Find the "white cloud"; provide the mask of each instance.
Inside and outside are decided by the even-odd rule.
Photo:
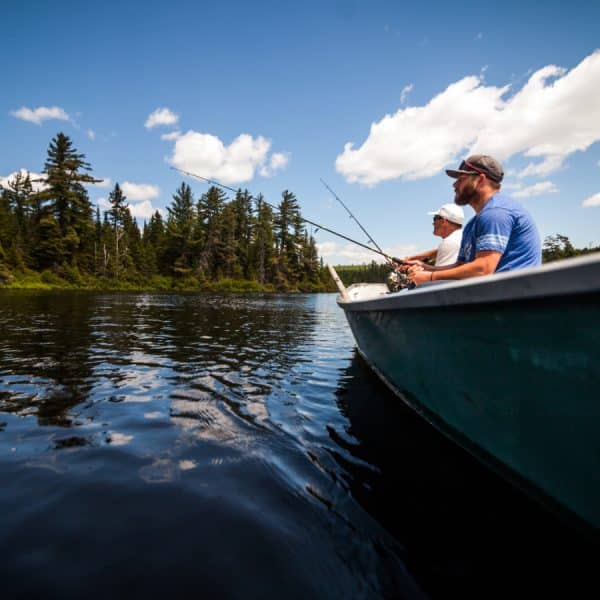
[[[458,163],[466,154],[483,152],[504,160],[518,153],[538,160],[525,168],[521,175],[547,175],[558,168],[571,153],[585,150],[600,138],[600,104],[597,100],[597,91],[600,86],[600,49],[588,56],[570,71],[551,65],[534,72],[522,88],[509,97],[510,85],[498,87],[484,85],[482,77],[470,76],[453,83],[423,106],[400,108],[394,115],[387,115],[371,125],[369,136],[359,148],[348,142],[336,160],[336,168],[348,181],[372,185],[394,178],[419,179],[437,174],[445,167]]]
[[[538,163],[530,163],[521,171],[517,175],[517,177],[522,178],[529,176],[545,176],[559,169],[562,165],[566,156],[548,155],[550,156],[545,157],[543,161]]]
[[[156,212],[157,208],[152,206],[151,200],[145,200],[136,204],[130,204],[129,209],[133,217],[143,219],[148,219]]]
[[[157,210],[164,215],[165,210],[152,206],[151,200],[146,200],[136,203],[131,203],[127,202],[131,214],[134,218],[143,219],[149,219]],[[102,212],[110,210],[111,206],[108,198],[103,197],[96,199],[96,203]]]
[[[161,135],[161,140],[170,141],[177,140],[179,136],[180,138],[181,132],[177,130],[172,132],[164,134]]]
[[[402,89],[400,97],[400,104],[404,104],[409,94],[412,90],[413,90],[414,86],[412,83],[407,85]]]
[[[273,176],[276,172],[286,167],[289,162],[289,154],[285,153],[273,153],[270,157],[268,164],[263,165],[260,170],[260,175],[265,177],[269,177]]]
[[[353,244],[341,244],[333,241],[316,243],[319,255],[323,258],[324,262],[332,264],[360,264],[369,263],[373,261],[380,263],[385,262],[384,257]],[[417,253],[417,248],[413,244],[408,246],[396,246],[383,249],[389,256],[402,257]]]
[[[167,108],[158,108],[148,116],[144,126],[149,129],[157,126],[161,126],[176,125],[180,117]]]
[[[89,129],[88,129],[86,133],[89,139],[93,141],[96,137],[96,133],[93,130]]]
[[[400,110],[394,115],[386,115],[380,122],[372,124],[369,136],[360,148],[354,149],[351,143],[346,143],[343,153],[336,158],[336,169],[345,176],[348,181],[371,185],[402,176],[408,179],[416,179],[433,176],[450,163],[457,154],[463,150],[469,140],[474,140],[486,121],[492,118],[505,88],[483,87],[479,78],[472,76],[453,84],[423,107],[408,107]]]
[[[519,188],[518,186],[512,196],[524,198],[536,196],[551,193],[557,193],[559,190],[557,186],[552,182],[548,181],[542,181],[534,184],[530,186]]]
[[[286,155],[279,153],[274,154],[268,161],[268,155],[271,145],[270,141],[261,136],[254,138],[247,134],[242,134],[235,138],[229,146],[225,146],[219,138],[213,135],[190,130],[176,140],[170,162],[176,168],[196,173],[204,177],[217,179],[226,184],[239,183],[251,180],[257,170],[279,168],[287,163]]]
[[[70,119],[69,115],[61,108],[56,106],[50,107],[41,106],[34,109],[23,107],[15,111],[11,111],[11,115],[19,119],[40,125],[43,121],[55,119],[58,120],[69,121]]]
[[[20,170],[11,173],[5,177],[0,176],[0,186],[4,188],[8,188],[10,184],[15,178],[19,173],[22,177],[26,177],[28,173],[32,184],[32,190],[35,192],[39,192],[47,187],[45,183],[47,176],[46,174],[40,174],[21,168]]]
[[[587,208],[600,206],[600,192],[593,195],[586,199],[582,202],[582,207]]]
[[[148,200],[157,197],[160,193],[160,188],[157,186],[149,184],[137,184],[126,181],[120,186],[124,195],[128,201],[135,201]]]

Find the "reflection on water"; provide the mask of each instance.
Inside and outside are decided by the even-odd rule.
[[[588,573],[587,544],[496,478],[414,416],[375,379],[354,352],[351,335],[332,295],[292,296],[241,296],[145,294],[5,293],[0,296],[0,490],[0,572],[5,588],[22,594],[63,597],[132,593],[151,597],[201,588],[203,597],[410,597],[488,596],[500,578],[509,590],[519,577],[542,590],[541,564],[566,572],[561,582],[576,585]]]

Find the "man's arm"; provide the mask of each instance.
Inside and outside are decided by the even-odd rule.
[[[410,273],[411,280],[417,284],[430,281],[444,280],[448,279],[452,280],[463,279],[494,273],[502,255],[500,252],[492,251],[479,251],[473,261],[466,263],[458,263],[445,267],[441,267],[425,270],[416,269]]]
[[[437,253],[437,248],[436,248],[423,252],[419,254],[413,255],[405,258],[406,261],[416,261],[435,260]]]
[[[430,268],[429,264],[422,261],[431,260],[435,261],[437,254],[437,248],[429,250],[419,254],[410,256],[403,259],[402,263],[395,263],[394,268],[402,272],[407,272],[411,265],[417,265],[424,268]]]

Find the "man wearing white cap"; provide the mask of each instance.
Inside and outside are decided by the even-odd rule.
[[[434,260],[435,267],[450,265],[456,262],[461,243],[462,235],[462,226],[464,222],[464,213],[462,207],[452,204],[446,204],[436,211],[427,213],[433,216],[433,234],[442,238],[442,241],[437,248],[430,250],[409,257],[405,260],[418,261],[425,261]]]

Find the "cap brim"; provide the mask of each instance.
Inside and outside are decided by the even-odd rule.
[[[479,173],[475,171],[457,170],[447,170],[445,171],[447,175],[453,178],[457,178],[461,176],[462,175],[478,175]]]

